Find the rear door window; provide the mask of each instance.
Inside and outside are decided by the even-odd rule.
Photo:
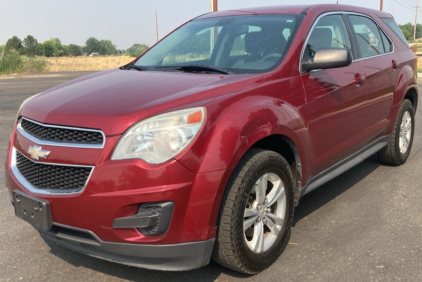
[[[380,30],[380,32],[382,40],[384,46],[384,50],[387,54],[388,53],[393,51],[392,44],[391,42],[382,30]]]
[[[364,58],[375,56],[386,53],[384,49],[384,44],[379,30],[377,25],[370,19],[363,16],[349,15],[353,28],[361,55]]]

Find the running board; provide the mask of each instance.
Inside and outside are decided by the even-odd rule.
[[[324,184],[348,170],[353,167],[360,163],[372,155],[380,150],[388,144],[392,135],[387,135],[389,136],[384,136],[374,141],[362,149],[343,160],[322,172],[315,176],[311,178],[305,186],[301,190],[301,197]]]

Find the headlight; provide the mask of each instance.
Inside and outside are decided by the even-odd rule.
[[[160,164],[170,159],[184,150],[195,138],[203,126],[205,119],[205,109],[201,107],[181,110],[160,115],[138,122],[127,131],[120,140],[115,149],[112,156],[111,160],[133,159],[138,158],[152,164]]]
[[[39,94],[36,94],[32,96],[29,97],[23,101],[18,111],[16,117],[16,119],[17,121],[20,115],[20,113],[25,104],[32,99],[38,95],[42,93],[37,93]]]

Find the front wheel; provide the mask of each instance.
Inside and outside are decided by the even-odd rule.
[[[377,153],[380,160],[384,163],[398,166],[404,164],[408,158],[412,147],[414,135],[415,127],[415,113],[412,104],[409,100],[404,100],[400,108],[393,132],[392,136],[388,145]]]
[[[292,173],[289,165],[283,157],[275,152],[256,149],[252,149],[241,161],[230,179],[227,190],[224,196],[222,206],[219,214],[217,240],[213,253],[213,259],[222,265],[242,273],[255,274],[270,266],[281,254],[289,238],[293,216],[294,206]]]

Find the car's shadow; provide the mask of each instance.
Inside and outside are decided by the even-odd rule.
[[[73,251],[59,245],[47,239],[44,239],[51,249],[50,252],[60,258],[77,267],[82,267],[91,269],[91,270],[131,281],[160,281],[164,280],[189,282],[187,281],[214,281],[223,273],[230,276],[238,278],[246,278],[251,276],[238,273],[225,268],[212,261],[208,266],[195,270],[180,272],[165,272],[143,269],[119,264],[87,256]],[[299,205],[296,209],[293,224],[293,226],[302,219],[321,207],[328,203],[366,177],[380,166],[378,159],[375,155],[365,161],[324,185],[308,194],[301,199]]]
[[[293,226],[302,219],[321,207],[325,205],[361,181],[378,168],[381,164],[377,156],[373,155],[363,162],[347,171],[301,198],[298,206],[295,211],[295,214],[293,222]]]

